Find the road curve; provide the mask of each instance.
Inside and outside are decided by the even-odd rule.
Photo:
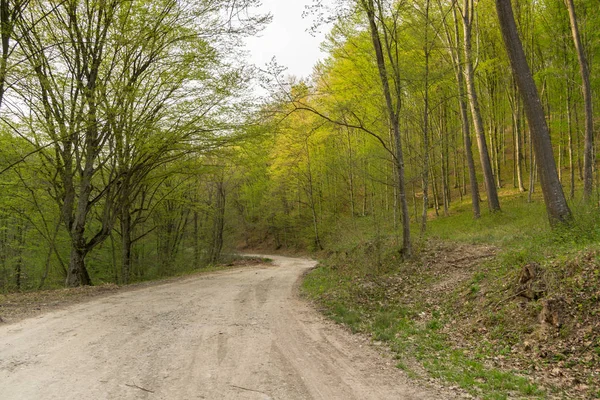
[[[270,256],[275,264],[233,270],[189,278],[166,284],[117,294],[97,299],[16,323],[0,326],[0,396],[3,400],[104,399],[278,399],[285,400],[304,399],[342,400],[359,399],[438,399],[447,397],[438,392],[414,387],[393,365],[392,361],[381,357],[362,339],[327,321],[297,296],[297,285],[303,273],[315,265],[309,260]]]

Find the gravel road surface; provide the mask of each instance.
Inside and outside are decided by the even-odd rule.
[[[302,274],[314,266],[314,261],[273,256],[274,264],[243,268],[188,278],[178,281],[99,298],[18,322],[0,326],[0,400],[29,399],[35,400],[130,399],[274,399],[283,400],[306,399],[342,400],[361,399],[439,399],[448,397],[436,390],[415,387],[394,365],[394,361],[381,356],[367,341],[326,320],[306,302],[298,297],[297,288]]]

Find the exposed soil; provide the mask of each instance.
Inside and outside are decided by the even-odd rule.
[[[169,283],[108,294],[17,322],[0,325],[0,392],[3,400],[32,399],[297,399],[446,399],[458,396],[435,388],[416,387],[394,365],[393,360],[383,357],[363,337],[353,335],[325,319],[297,296],[297,288],[301,275],[315,266],[313,261],[271,256],[275,264],[241,268],[205,275],[178,279]]]
[[[17,293],[0,294],[0,324],[17,322],[23,319],[33,317],[54,310],[62,309],[67,306],[84,302],[100,297],[128,291],[132,291],[182,280],[187,278],[185,275],[166,279],[142,282],[121,286],[114,284],[108,284],[70,288]],[[266,260],[256,257],[241,257],[234,259],[227,264],[218,266],[217,270],[247,266],[254,266],[264,264]],[[194,275],[207,273],[203,270],[198,270]]]
[[[0,324],[5,323],[13,323],[23,319],[33,317],[50,311],[59,309],[69,305],[87,301],[99,297],[116,293],[125,289],[113,284],[106,285],[92,286],[68,289],[48,290],[34,292],[18,293],[0,294]]]
[[[477,245],[436,242],[430,241],[428,250],[423,252],[420,261],[416,264],[415,278],[420,274],[427,275],[432,283],[426,283],[422,285],[415,285],[415,289],[419,292],[418,301],[437,303],[449,293],[472,278],[474,273],[484,262],[493,258],[498,252],[498,247],[487,245]]]

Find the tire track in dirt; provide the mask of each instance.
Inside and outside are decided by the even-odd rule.
[[[308,399],[444,399],[452,396],[435,389],[418,388],[393,366],[393,360],[383,358],[362,338],[354,336],[325,319],[297,296],[297,286],[302,274],[314,266],[314,261],[271,256],[275,264],[220,272],[100,298],[11,324],[0,326],[0,396],[3,400],[32,399],[166,399],[279,399],[283,400]]]

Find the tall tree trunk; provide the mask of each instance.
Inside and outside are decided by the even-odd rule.
[[[530,169],[529,172],[529,182],[528,199],[528,203],[533,203],[533,195],[535,191],[535,176],[536,160],[533,151],[530,151],[529,158]],[[530,148],[533,148],[533,138],[530,133]]]
[[[215,213],[213,219],[213,233],[212,244],[210,254],[210,263],[216,263],[220,258],[223,246],[223,240],[225,217],[225,205],[226,197],[224,184],[221,180],[216,183]]]
[[[122,245],[121,274],[122,284],[129,284],[130,280],[131,270],[131,265],[132,241],[131,216],[129,212],[128,207],[123,207],[121,214],[121,220],[120,218],[121,225]]]
[[[109,235],[111,251],[111,260],[112,264],[114,284],[118,284],[122,282],[120,278],[120,267],[117,262],[117,257],[116,252],[115,241],[113,232],[112,231],[110,235]]]
[[[434,209],[436,214],[436,217],[439,217],[439,207],[440,209],[439,200],[439,192],[437,182],[436,170],[432,165],[431,168],[431,176],[434,205]]]
[[[194,210],[194,214],[193,219],[194,223],[193,230],[193,236],[194,258],[194,269],[200,268],[200,251],[199,228],[199,214],[197,210]],[[249,230],[246,226],[245,231],[246,239],[245,241],[247,245],[249,241],[247,236]]]
[[[559,113],[559,118],[560,120],[559,125],[561,128],[558,131],[559,136],[558,147],[558,166],[557,164],[559,180],[564,187],[563,173],[564,167],[564,155],[565,151],[564,144],[564,128],[563,130],[564,124],[564,113]],[[562,93],[559,97],[560,101],[559,102],[562,106],[563,99]]]
[[[552,145],[540,98],[519,37],[510,0],[496,0],[496,8],[505,45],[510,61],[524,104],[525,110],[529,123],[542,189],[550,223],[554,226],[561,223],[566,223],[572,220],[572,215],[565,198],[562,186],[558,178]]]
[[[480,161],[482,165],[484,179],[488,200],[489,209],[493,212],[500,211],[500,204],[495,183],[486,139],[484,129],[475,82],[475,76],[473,63],[472,46],[472,31],[474,15],[474,7],[473,0],[464,0],[463,18],[464,38],[465,72],[467,91],[471,107],[471,111],[480,155]]]
[[[489,98],[489,115],[488,117],[490,121],[489,128],[489,132],[491,151],[492,172],[495,178],[495,182],[497,189],[502,188],[501,171],[501,156],[502,150],[501,139],[501,135],[499,132],[499,126],[502,126],[502,121],[499,121],[498,110],[501,110],[498,98],[498,86],[497,77],[490,73],[486,74],[486,85]]]
[[[567,118],[568,140],[569,163],[570,179],[570,198],[574,200],[575,194],[575,173],[574,150],[572,110],[571,104],[572,102],[572,87],[567,78],[567,101],[566,105],[567,109]]]
[[[3,102],[6,89],[6,80],[8,72],[8,60],[11,53],[10,46],[10,40],[14,33],[15,24],[17,19],[21,17],[21,13],[24,7],[26,7],[29,0],[0,0],[0,38],[1,44],[0,67],[0,108]]]
[[[22,288],[23,268],[23,251],[25,236],[25,230],[20,222],[17,226],[17,232],[16,237],[17,245],[15,250],[19,253],[18,254],[15,266],[15,282],[16,288],[19,292]]]
[[[571,29],[574,43],[578,58],[582,83],[582,87],[585,110],[585,133],[583,179],[584,181],[584,201],[591,201],[593,185],[594,146],[593,105],[589,68],[586,55],[581,40],[575,8],[573,0],[564,0],[568,9]]]
[[[441,172],[442,198],[444,211],[444,215],[447,216],[449,215],[449,195],[448,197],[449,190],[448,185],[447,168],[445,160],[444,149],[443,151],[443,147],[440,151]]]
[[[494,141],[496,146],[494,151],[495,155],[495,160],[496,182],[498,189],[502,188],[502,183],[501,156],[503,151],[502,144],[502,135],[499,131],[498,125],[494,122],[493,131]]]
[[[522,140],[523,134],[521,112],[521,102],[516,84],[513,79],[514,100],[513,113],[514,136],[515,158],[515,173],[516,175],[518,188],[520,192],[526,192],[523,181],[523,173],[522,169],[523,159]]]
[[[0,106],[1,106],[4,98],[6,77],[7,75],[10,38],[12,31],[12,25],[10,16],[11,12],[9,4],[9,0],[0,0],[0,22],[1,50],[2,50],[0,58]]]
[[[355,207],[355,198],[354,191],[355,193],[354,184],[354,166],[352,146],[351,137],[351,132],[349,128],[347,128],[348,160],[349,167],[348,170],[349,188],[350,196],[351,214],[354,219],[356,214]]]
[[[318,224],[318,219],[317,212],[314,206],[311,209],[314,234],[314,243],[315,249],[319,250],[323,250],[323,247],[321,242]]]
[[[87,252],[85,249],[85,242],[80,240],[80,241],[72,243],[70,259],[66,282],[66,286],[70,287],[85,286],[93,285],[92,283],[85,265],[85,259]]]
[[[429,41],[429,8],[430,2],[427,0],[425,9],[426,19],[424,28],[425,32],[425,44],[424,48],[425,62],[425,82],[424,101],[423,134],[423,178],[423,205],[421,225],[421,232],[422,236],[426,232],[428,215],[429,203],[428,187],[429,181],[429,160],[430,156],[429,149],[429,83],[429,60],[430,56]]]
[[[578,100],[574,99],[573,105],[574,127],[574,131],[576,139],[576,143],[575,147],[580,150],[581,146],[580,124],[579,113],[579,109]],[[577,151],[577,167],[579,180],[583,181],[584,178],[583,169],[582,157],[579,151]]]
[[[361,0],[363,7],[367,14],[369,22],[371,37],[375,53],[381,82],[389,116],[389,122],[392,128],[394,140],[395,160],[395,165],[397,170],[398,186],[398,198],[402,211],[402,216],[403,244],[402,251],[403,257],[408,258],[412,257],[412,247],[410,229],[410,218],[406,194],[405,171],[403,152],[399,122],[399,114],[401,106],[400,91],[399,87],[396,88],[396,104],[394,104],[388,78],[387,68],[378,26],[376,21],[374,0]],[[397,67],[397,65],[393,68],[396,76],[396,85],[400,85]]]
[[[66,281],[66,286],[70,287],[85,286],[92,285],[85,263],[85,258],[90,249],[87,241],[85,235],[86,222],[89,211],[89,201],[92,189],[91,180],[93,173],[93,158],[89,157],[86,162],[79,187],[79,196],[70,233],[71,239],[71,254]]]
[[[456,7],[453,5],[453,12],[455,32],[454,33],[457,48],[453,54],[454,67],[458,88],[460,113],[465,153],[465,157],[468,169],[472,203],[473,215],[475,219],[480,218],[479,188],[478,184],[474,158],[472,151],[472,144],[470,126],[468,115],[468,110],[466,100],[466,91],[464,69],[464,64],[462,58],[462,54],[459,48],[460,40],[459,28]],[[448,42],[450,42],[450,35],[447,31]]]

